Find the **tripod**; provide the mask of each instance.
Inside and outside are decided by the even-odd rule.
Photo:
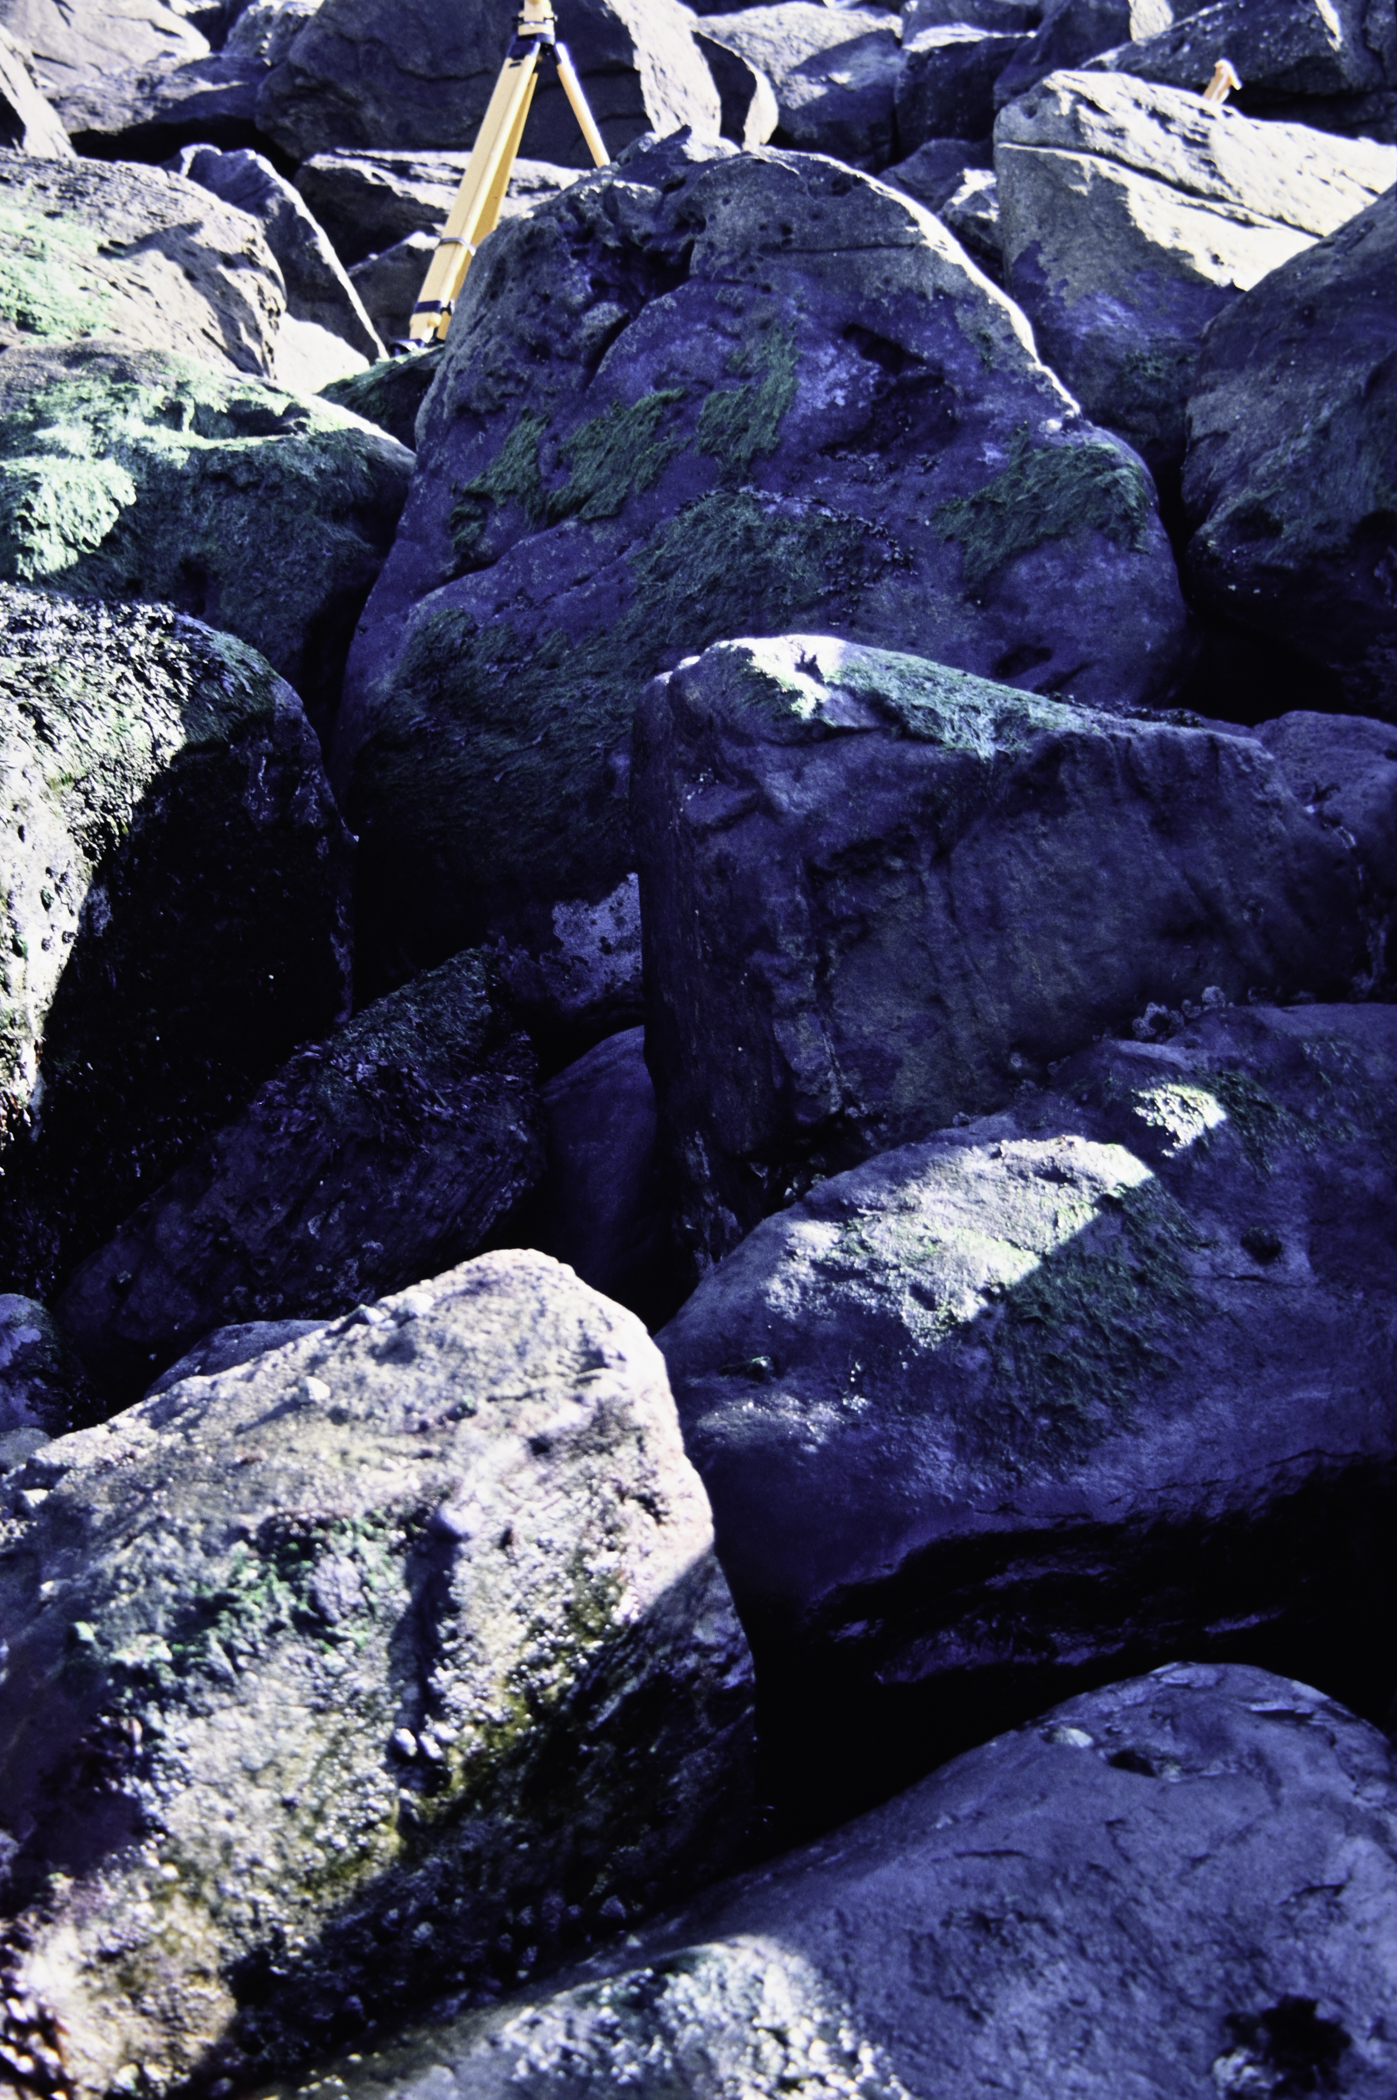
[[[481,242],[496,226],[537,82],[538,63],[545,50],[553,56],[562,87],[597,167],[605,166],[610,159],[565,46],[557,42],[551,0],[523,0],[516,31],[488,105],[458,193],[412,313],[407,342],[393,347],[414,350],[444,338],[469,266]]]

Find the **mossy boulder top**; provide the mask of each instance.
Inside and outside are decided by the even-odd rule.
[[[757,1229],[715,1269],[660,1336],[690,1450],[714,1501],[718,1546],[763,1675],[772,1784],[790,1805],[829,1821],[1071,1687],[1079,1671],[1102,1677],[1179,1655],[1287,1658],[1366,1713],[1382,1716],[1397,1684],[1390,1648],[1352,1613],[1353,1595],[1382,1592],[1397,1570],[1385,1509],[1397,1468],[1397,1010],[1378,1005],[1220,1008],[1160,1042],[1106,1041],[1063,1066],[1045,1089],[1027,1085],[1011,1108],[834,1176]],[[799,1751],[819,1727],[818,1767]]]
[[[123,2076],[158,2095],[194,2073],[244,2086],[387,2010],[449,1990],[488,1990],[723,1870],[750,1812],[750,1661],[713,1551],[709,1507],[683,1449],[661,1359],[639,1323],[540,1254],[492,1254],[218,1375],[190,1377],[104,1425],[50,1443],[7,1481],[0,1578],[9,1663],[0,1691],[6,1938],[14,1953],[0,2037],[47,2065],[60,2032],[66,2089],[95,2100]]]
[[[278,330],[286,305],[284,283],[257,221],[184,178],[150,167],[81,160],[48,160],[0,149],[0,345],[101,335],[144,348],[174,350],[226,371],[272,376]]]
[[[826,627],[1089,700],[1145,697],[1169,680],[1183,608],[1149,479],[1133,455],[1089,424],[1034,354],[1026,322],[927,213],[874,181],[819,157],[703,146],[678,137],[642,147],[496,234],[470,276],[441,372],[418,421],[419,465],[401,529],[352,652],[333,762],[362,840],[362,927],[375,955],[408,935],[428,957],[485,931],[521,926],[531,902],[605,897],[633,864],[625,791],[625,749],[637,693],[650,673],[724,635],[785,630],[816,606]]]
[[[298,690],[320,726],[329,726],[353,626],[390,545],[412,472],[412,454],[381,431],[331,403],[291,396],[253,377],[235,377],[183,356],[100,342],[11,348],[0,361],[0,578],[88,598],[154,600],[194,615],[256,647]]]

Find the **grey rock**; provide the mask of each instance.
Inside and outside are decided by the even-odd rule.
[[[1023,94],[1052,72],[1080,67],[1105,51],[1120,53],[1133,41],[1151,39],[1199,11],[1201,0],[1066,0],[1066,4],[1051,9],[1037,34],[1001,73],[996,88],[996,104],[1001,107]],[[1207,84],[1207,78],[1186,84],[1200,88]]]
[[[1003,282],[1003,242],[999,208],[997,179],[992,171],[967,169],[961,181],[942,206],[939,215],[943,222],[994,281]]]
[[[765,144],[779,127],[780,113],[772,84],[766,73],[740,52],[698,31],[695,37],[720,96],[720,134],[740,146],[749,148]]]
[[[1258,107],[1279,99],[1356,95],[1385,86],[1397,86],[1397,66],[1392,65],[1391,34],[1374,48],[1365,34],[1363,0],[1217,0],[1217,4],[1189,11],[1186,18],[1158,33],[1095,60],[1100,67],[1199,92],[1207,85],[1218,58],[1228,57],[1242,81],[1246,107]],[[1370,13],[1375,19],[1385,8],[1373,7]]]
[[[992,172],[992,148],[990,142],[944,138],[927,141],[905,159],[882,171],[881,180],[901,190],[939,215],[942,207],[961,186],[970,172]]]
[[[251,2084],[423,1996],[492,1986],[683,1892],[732,1861],[749,1812],[750,1662],[713,1550],[709,1508],[682,1446],[661,1359],[639,1324],[540,1254],[491,1254],[220,1375],[191,1378],[105,1424],[49,1444],[6,1482],[0,1600],[9,1652],[3,1687],[4,1909],[12,1948],[2,2040],[10,2054],[61,2031],[65,2081],[75,2100],[99,2100],[132,2062],[153,2096],[200,2078]]]
[[[75,1428],[95,1418],[97,1407],[83,1369],[47,1308],[39,1301],[16,1294],[0,1294],[0,1466],[10,1466],[30,1454],[17,1443],[28,1432],[41,1432],[39,1442]]]
[[[259,141],[255,119],[257,93],[264,70],[219,54],[183,61],[168,59],[144,66],[104,71],[68,86],[62,97],[62,112],[80,154],[106,161],[167,160],[180,149],[198,143],[229,149],[245,148]]]
[[[904,34],[897,76],[896,113],[899,150],[904,156],[928,140],[951,138],[981,139],[990,135],[995,117],[994,86],[1002,71],[1023,45],[1024,37],[984,31],[963,25],[925,27],[914,35]]]
[[[353,265],[350,273],[355,292],[382,338],[391,345],[407,339],[411,316],[439,242],[435,231],[415,231],[389,247]]]
[[[1041,699],[912,658],[812,636],[715,645],[650,688],[638,715],[634,794],[645,946],[647,1037],[687,1241],[700,1262],[718,1257],[810,1179],[1010,1100],[1019,1081],[1159,1002],[1175,1010],[1213,985],[1237,1000],[1261,989],[1334,998],[1370,988],[1386,909],[1353,845],[1297,799],[1279,763],[1251,736],[1196,719],[1125,718]]]
[[[62,115],[67,93],[107,74],[163,61],[190,62],[209,56],[209,42],[179,11],[160,0],[0,0],[0,24],[31,57],[41,85]]]
[[[286,296],[279,271],[256,222],[184,179],[150,167],[43,159],[0,149],[0,210],[5,228],[7,257],[0,293],[0,347],[96,335],[115,337],[135,347],[178,351],[224,370],[272,377]]]
[[[901,15],[904,44],[924,28],[940,26],[970,25],[998,33],[1019,34],[1038,29],[1044,9],[1034,0],[903,0]]]
[[[951,661],[1101,701],[1167,691],[1182,623],[1176,574],[1140,463],[1085,422],[1032,352],[1027,324],[935,220],[879,183],[816,157],[662,141],[496,233],[469,275],[441,369],[418,419],[419,464],[407,510],[352,653],[333,760],[360,841],[360,936],[368,983],[393,983],[464,945],[497,940],[558,970],[562,999],[586,929],[576,915],[607,912],[635,864],[628,819],[629,730],[636,698],[648,676],[723,635],[787,628],[808,614],[868,641],[932,646]]]
[[[1042,352],[1094,418],[1124,435],[1157,468],[1178,468],[1185,446],[1184,412],[1206,324],[1272,271],[1359,212],[1397,177],[1397,147],[1337,139],[1294,125],[1258,122],[1179,90],[1120,75],[1080,72],[1054,74],[1002,112],[995,129],[995,150],[1007,283],[1031,320]]]
[[[468,151],[394,151],[322,152],[305,161],[297,172],[295,186],[345,262],[352,265],[422,231],[436,233],[444,226],[469,160]],[[515,162],[500,213],[504,220],[523,215],[577,180],[577,169],[521,158]]]
[[[297,191],[263,156],[247,149],[224,153],[210,146],[195,146],[182,153],[177,171],[259,221],[285,281],[288,317],[316,326],[342,339],[368,363],[384,356],[384,346],[331,244]]]
[[[1093,1692],[972,1753],[847,1829],[712,1893],[619,1952],[557,1985],[334,2066],[327,2089],[348,2099],[564,2100],[613,2085],[680,2099],[858,2093],[872,2100],[967,2100],[968,2094],[1072,2094],[1075,2100],[1171,2100],[1339,2092],[1358,2100],[1385,2100],[1395,2079],[1392,1910],[1397,1897],[1397,1770],[1386,1738],[1306,1686],[1257,1670],[1178,1663],[1147,1678]]]
[[[297,1043],[324,1033],[346,1004],[348,839],[330,796],[313,733],[296,696],[250,648],[163,608],[84,605],[0,584],[0,651],[6,668],[4,861],[5,933],[0,1272],[6,1287],[47,1298],[55,1278],[93,1249],[170,1172],[185,1146],[228,1120]]]
[[[700,1286],[660,1337],[690,1451],[709,1488],[721,1556],[757,1658],[772,1784],[796,1813],[831,1820],[1086,1681],[1189,1654],[1302,1671],[1379,1719],[1397,1687],[1393,1650],[1366,1642],[1351,1616],[1352,1595],[1385,1590],[1397,1561],[1382,1515],[1397,1472],[1397,1196],[1397,1014],[1390,1005],[1207,1011],[1167,1042],[1102,1042],[997,1115],[887,1153],[827,1181],[757,1229]],[[798,1754],[819,1729],[818,1767]]]
[[[0,146],[48,158],[71,157],[72,148],[57,116],[36,85],[25,51],[6,30],[0,27]]]
[[[314,1332],[320,1332],[328,1322],[290,1319],[243,1322],[218,1329],[207,1335],[151,1383],[145,1397],[149,1400],[192,1377],[211,1377],[243,1365]]]
[[[416,419],[445,354],[444,345],[437,345],[409,356],[394,356],[324,388],[324,397],[383,429],[411,450],[416,448]]]
[[[1278,762],[1297,799],[1351,838],[1378,894],[1397,897],[1397,741],[1389,724],[1367,718],[1296,711],[1260,726],[1254,734]]]
[[[514,16],[491,0],[443,10],[431,0],[326,0],[261,86],[256,121],[269,138],[299,161],[325,151],[359,148],[451,148],[471,145],[512,34]],[[693,16],[677,0],[559,0],[558,32],[573,56],[593,115],[612,154],[648,130],[666,132],[688,124],[700,135],[716,136],[720,118],[718,94],[693,38]],[[521,144],[530,157],[578,168],[589,167],[592,160],[552,70],[546,69],[534,98]]]
[[[352,630],[393,538],[413,467],[409,451],[334,405],[290,397],[256,379],[231,376],[180,358],[98,342],[12,349],[0,359],[0,577],[87,598],[152,600],[176,606],[249,643],[299,690],[318,728],[331,722]]]
[[[251,4],[241,8],[227,35],[222,54],[231,61],[269,71],[286,59],[297,36],[318,10],[321,0],[251,0]]]
[[[173,1179],[150,1196],[76,1272],[57,1301],[57,1317],[97,1383],[118,1404],[131,1399],[202,1334],[234,1322],[330,1317],[477,1253],[543,1174],[544,1148],[532,1053],[511,1017],[492,1000],[482,960],[468,953],[359,1013],[329,1039],[302,1049],[260,1089],[240,1118],[182,1159]]]
[[[1208,329],[1189,404],[1184,499],[1194,532],[1186,559],[1200,603],[1249,634],[1260,632],[1298,653],[1333,706],[1397,721],[1397,534],[1391,465],[1397,434],[1397,385],[1390,354],[1397,323],[1397,191],[1390,190],[1368,210],[1252,289]]]
[[[879,169],[895,158],[895,101],[898,76],[899,26],[897,18],[872,8],[824,6],[813,0],[778,0],[773,4],[703,18],[703,35],[739,54],[771,81],[779,115],[778,143],[800,150],[827,153],[868,169]]]

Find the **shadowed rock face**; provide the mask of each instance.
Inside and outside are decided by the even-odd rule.
[[[965,2100],[970,2093],[1069,2094],[1101,2100],[1325,2094],[1385,2100],[1394,2083],[1393,1909],[1397,1901],[1397,1770],[1387,1740],[1302,1684],[1253,1669],[1180,1664],[1074,1701],[964,1757],[907,1794],[823,1841],[714,1892],[561,1987],[464,2020],[422,2028],[406,2044],[335,2064],[327,2090],[361,2100],[392,2092],[407,2100],[562,2100],[610,2084],[692,2100],[730,2091],[769,2100],[791,2093],[857,2093],[871,2100]]]
[[[7,1288],[44,1294],[170,1171],[183,1148],[226,1121],[298,1042],[325,1032],[346,1004],[348,839],[329,792],[315,738],[296,696],[251,649],[164,608],[85,606],[0,584],[0,650],[6,669],[4,861],[6,956],[0,983],[0,1273]]]
[[[638,719],[634,803],[640,858],[650,1057],[690,1256],[701,1268],[810,1179],[1009,1100],[1018,1084],[1104,1031],[1124,1028],[1153,1000],[1176,1009],[1214,985],[1224,994],[1349,996],[1380,972],[1385,886],[1360,850],[1311,806],[1311,789],[1253,737],[1192,719],[1125,718],[1068,707],[909,658],[811,636],[717,645],[651,688]],[[1374,755],[1355,749],[1353,766],[1370,773]]]
[[[2,2046],[42,2061],[60,2032],[66,2090],[94,2100],[134,2061],[149,2092],[258,2080],[426,1992],[493,1988],[687,1890],[733,1861],[749,1816],[750,1664],[711,1545],[708,1503],[682,1448],[661,1359],[638,1323],[539,1254],[493,1254],[216,1376],[190,1378],[101,1427],[52,1442],[4,1482],[0,1602],[9,1647],[0,1703],[6,1983]]]
[[[1173,564],[1140,462],[1083,420],[1031,350],[1024,321],[928,214],[868,179],[814,157],[708,149],[670,139],[584,182],[494,236],[471,273],[440,375],[418,421],[419,463],[408,508],[352,656],[333,760],[361,846],[360,929],[371,984],[486,935],[548,950],[558,899],[600,905],[634,865],[627,805],[630,730],[636,698],[650,673],[726,634],[785,630],[804,612],[860,638],[933,649],[950,662],[1095,700],[1153,695],[1170,679],[1182,614]]]

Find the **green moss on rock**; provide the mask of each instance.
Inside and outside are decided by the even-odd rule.
[[[1034,446],[1024,425],[1012,439],[1009,464],[973,494],[946,502],[935,512],[931,523],[943,539],[958,541],[963,551],[966,585],[977,590],[1000,568],[1037,547],[1079,532],[1097,531],[1117,545],[1138,552],[1146,548],[1153,505],[1142,469],[1104,442]]]
[[[98,242],[92,230],[80,222],[53,216],[38,217],[15,207],[0,205],[0,321],[28,334],[46,339],[63,339],[94,332],[102,326],[111,303],[107,294],[92,279],[84,264],[98,255]]]

